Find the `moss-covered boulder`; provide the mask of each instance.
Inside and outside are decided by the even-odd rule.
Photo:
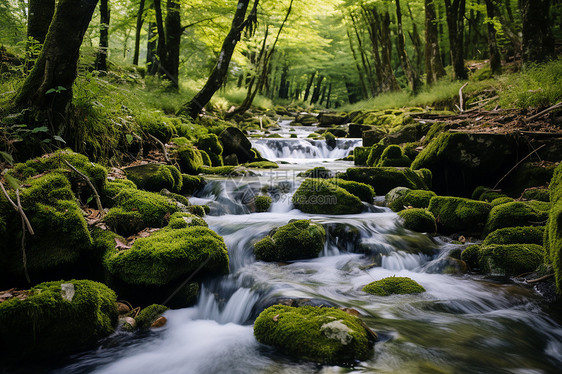
[[[491,202],[492,207],[493,207],[514,201],[514,199],[506,196],[507,197],[500,197],[493,200]]]
[[[412,164],[412,169],[428,168],[433,174],[433,190],[439,194],[444,195],[470,196],[475,187],[481,185],[494,185],[498,180],[498,176],[504,175],[513,165],[516,161],[516,145],[513,139],[507,135],[493,134],[451,133],[447,132],[440,135],[427,146],[416,158]]]
[[[202,273],[208,275],[228,273],[229,260],[227,250],[223,239],[213,231],[205,227],[188,227],[181,229],[163,229],[146,238],[137,239],[130,249],[110,254],[105,258],[105,266],[112,275],[130,285],[153,286],[161,286],[179,278],[186,277],[202,266]]]
[[[127,211],[119,207],[114,207],[109,210],[103,219],[104,223],[108,225],[111,230],[120,235],[129,236],[142,230],[145,226],[145,224],[142,215],[137,211]]]
[[[405,228],[413,231],[430,233],[434,233],[436,230],[436,221],[434,216],[431,212],[426,209],[418,208],[414,208],[412,209],[408,209],[398,212],[398,216],[403,219],[403,223]]]
[[[309,178],[313,178],[328,179],[333,177],[334,173],[330,170],[324,167],[316,167],[303,172],[302,172],[297,175],[298,177]]]
[[[103,284],[87,280],[73,280],[42,283],[28,290],[23,299],[15,297],[0,303],[0,351],[11,359],[37,359],[52,358],[93,347],[99,339],[112,334],[117,323],[117,315],[116,296],[113,291]]]
[[[203,177],[195,176],[186,174],[182,174],[182,187],[180,193],[183,195],[193,195],[197,190],[201,188],[205,185],[205,181]]]
[[[521,202],[515,201],[508,203],[499,205],[492,208],[486,223],[485,233],[489,233],[498,229],[508,227],[526,226],[533,225],[539,226],[544,225],[548,217],[548,204],[545,205],[528,202]]]
[[[377,144],[373,145],[367,159],[366,166],[373,167],[377,166],[385,149],[386,149],[384,145],[380,144]]]
[[[276,305],[266,309],[259,315],[254,324],[254,334],[260,343],[273,346],[282,352],[297,358],[322,363],[332,364],[341,363],[352,363],[358,360],[363,361],[373,356],[372,343],[369,339],[369,334],[362,323],[358,318],[338,309],[308,306],[300,307],[293,307],[282,305]]]
[[[471,245],[462,251],[461,256],[461,260],[465,262],[469,268],[473,271],[475,271],[479,269],[479,257],[481,245]]]
[[[367,184],[373,187],[377,194],[384,195],[394,188],[397,187],[406,187],[412,189],[429,189],[420,175],[408,168],[378,167],[369,167],[367,168],[350,168],[345,172],[338,176],[343,179],[350,180]]]
[[[271,197],[263,195],[259,195],[261,196],[258,196],[254,199],[255,211],[259,213],[268,211],[273,201]]]
[[[163,189],[167,189],[174,192],[180,192],[183,185],[183,179],[179,170],[175,167],[170,165],[154,164],[147,164],[143,165],[133,166],[124,169],[128,179],[134,182],[137,187],[145,190],[158,192]]]
[[[453,197],[435,196],[430,201],[428,209],[436,218],[438,232],[445,234],[459,233],[464,234],[470,234],[481,233],[484,227],[489,213],[492,208],[489,203],[463,198]]]
[[[324,229],[320,224],[313,223],[309,220],[298,220],[289,223],[273,231],[267,236],[254,244],[254,254],[258,260],[267,261],[284,261],[313,258],[317,256],[323,250],[326,238],[326,234]]]
[[[482,272],[493,275],[508,276],[514,276],[525,273],[534,271],[537,267],[543,263],[544,250],[542,246],[531,244],[508,244],[504,245],[490,245],[481,247],[478,256],[479,266]]]
[[[363,205],[361,201],[357,196],[353,195],[344,189],[334,184],[322,179],[306,179],[300,186],[294,194],[292,200],[295,207],[306,213],[317,214],[332,214],[336,215],[345,214],[357,214],[363,212]]]
[[[143,308],[135,318],[136,325],[137,329],[142,330],[146,330],[150,329],[153,324],[161,317],[163,313],[167,311],[169,308],[163,305],[153,304]]]
[[[363,291],[374,295],[383,296],[387,296],[395,294],[413,294],[422,293],[426,291],[418,282],[406,277],[397,277],[393,276],[369,283],[369,284],[363,287]]]
[[[212,166],[223,166],[222,153],[223,155],[223,147],[218,138],[216,134],[208,134],[200,137],[196,145],[198,149],[207,153],[211,161]]]
[[[372,203],[375,196],[374,189],[369,185],[363,183],[352,181],[348,181],[343,179],[337,178],[328,179],[328,182],[332,183],[342,188],[347,191],[353,195],[357,196],[360,200],[368,203]]]
[[[248,168],[263,169],[276,169],[280,167],[277,163],[270,161],[264,160],[262,161],[257,161],[248,163],[244,165],[244,166]]]
[[[376,166],[379,167],[409,167],[412,162],[403,152],[402,148],[397,145],[390,145],[385,148]]]
[[[177,206],[170,198],[155,193],[127,188],[124,188],[115,198],[115,206],[120,208],[126,212],[130,212],[134,211],[140,213],[145,225],[151,227],[161,227],[167,224],[167,215],[174,213],[179,210]]]
[[[228,127],[220,134],[219,139],[223,147],[223,153],[224,157],[235,154],[239,163],[245,163],[254,161],[251,149],[252,148],[251,143],[241,130],[237,128],[233,127]]]
[[[397,212],[407,208],[405,207],[420,208],[428,208],[431,199],[437,195],[433,191],[423,190],[412,190],[401,187],[397,187],[389,192],[385,197],[385,201],[392,210]]]
[[[199,173],[199,171],[203,165],[203,160],[201,154],[198,149],[190,145],[179,147],[176,151],[178,162],[182,173],[193,175]]]
[[[194,214],[181,212],[177,212],[172,214],[168,223],[167,228],[174,229],[181,229],[189,227],[198,227],[196,226],[204,227],[208,227],[208,224],[199,216]]]
[[[116,197],[122,190],[127,189],[138,189],[135,183],[127,179],[115,179],[113,180],[108,180],[103,190],[99,191],[101,200],[104,208],[109,208],[114,206]]]
[[[500,244],[533,244],[542,245],[545,227],[543,226],[525,226],[523,227],[508,227],[499,229],[488,234],[483,242],[483,245]]]
[[[522,193],[521,197],[525,200],[534,200],[538,201],[549,202],[550,200],[550,194],[549,189],[545,188],[529,188],[531,189],[527,189]]]
[[[357,147],[353,149],[354,160],[354,164],[357,166],[367,166],[367,160],[371,151],[371,147]]]
[[[549,187],[550,193],[551,208],[550,209],[544,237],[545,261],[553,266],[555,273],[557,292],[562,295],[562,162],[555,170]]]

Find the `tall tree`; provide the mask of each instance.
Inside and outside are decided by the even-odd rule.
[[[435,7],[434,0],[425,0],[425,37],[426,41],[425,46],[425,59],[426,79],[426,83],[430,85],[446,74],[442,64],[439,45],[439,36],[438,32],[436,8]]]
[[[28,16],[27,37],[33,39],[41,44],[43,44],[53,17],[55,9],[55,0],[29,0]]]
[[[555,45],[551,27],[550,16],[550,10],[551,0],[520,0],[520,4],[523,22],[523,60],[526,62],[541,62],[551,58],[554,54],[554,49]]]
[[[72,87],[77,75],[77,69],[80,47],[98,1],[94,0],[59,0],[40,55],[35,65],[17,94],[15,98],[15,105],[19,107],[33,107],[39,110],[48,112],[53,126],[54,135],[63,135],[68,129],[70,109],[73,91]]]
[[[464,64],[464,21],[466,6],[466,0],[445,0],[446,15],[449,32],[450,49],[451,57],[454,73],[456,79],[463,80],[468,78],[467,70]]]
[[[137,66],[139,62],[140,48],[140,39],[141,35],[142,27],[144,23],[144,14],[145,0],[140,0],[139,7],[137,14],[135,34],[135,44],[134,49],[133,64]]]
[[[497,44],[496,37],[496,30],[494,24],[495,10],[495,6],[492,0],[485,0],[488,20],[487,21],[488,47],[489,51],[490,65],[491,70],[493,74],[501,74],[501,58]]]
[[[227,75],[230,62],[236,46],[241,37],[242,32],[247,28],[252,34],[257,18],[257,8],[260,0],[254,0],[253,8],[246,19],[246,14],[249,4],[249,0],[239,0],[235,12],[230,30],[223,42],[218,59],[205,85],[190,101],[183,105],[178,114],[186,114],[195,119],[207,104],[215,93],[223,84]]]
[[[108,0],[100,0],[100,35],[99,48],[96,59],[95,65],[95,69],[101,71],[107,71],[107,60],[109,48],[109,32],[110,14],[110,10]]]
[[[379,18],[379,22],[381,26],[380,40],[382,47],[381,51],[383,74],[382,72],[383,80],[383,87],[385,87],[385,91],[400,91],[400,86],[397,81],[392,68],[392,43],[390,29],[391,20],[389,12],[385,11],[381,17],[377,12],[375,17]]]
[[[422,83],[418,74],[412,65],[405,48],[405,41],[402,24],[402,14],[399,0],[395,0],[396,4],[397,29],[398,43],[398,53],[401,64],[404,72],[411,88],[413,93],[417,94],[422,87]]]
[[[180,6],[179,0],[168,0],[165,25],[165,49],[161,53],[165,54],[161,62],[160,67],[163,76],[170,81],[173,88],[178,89],[180,49],[181,37],[183,30],[181,25]]]

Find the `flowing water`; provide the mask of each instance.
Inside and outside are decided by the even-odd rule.
[[[468,275],[450,275],[449,252],[456,247],[445,238],[433,238],[401,228],[396,215],[389,210],[368,204],[363,214],[346,216],[308,215],[292,208],[290,197],[302,180],[297,173],[315,166],[324,166],[333,171],[345,170],[352,163],[335,160],[347,155],[361,140],[339,139],[335,149],[330,149],[323,142],[306,139],[307,130],[299,129],[299,139],[255,139],[252,144],[268,159],[287,162],[274,171],[256,171],[256,176],[225,179],[213,178],[192,202],[209,204],[212,209],[206,220],[211,228],[224,237],[230,256],[230,275],[204,281],[197,305],[190,308],[165,312],[169,323],[164,328],[142,335],[120,332],[109,338],[98,349],[71,358],[71,362],[52,373],[133,373],[137,374],[216,373],[505,373],[558,373],[562,362],[562,327],[542,309],[540,298],[527,288],[516,284],[503,284]],[[375,344],[373,358],[350,367],[325,366],[294,360],[258,343],[253,336],[253,321],[265,307],[287,298],[299,300],[307,299],[309,304],[349,307],[358,310],[367,324],[379,334],[380,341]],[[258,262],[253,256],[252,243],[262,238],[272,229],[302,217],[325,225],[329,239],[319,258],[283,264]],[[411,277],[427,289],[424,294],[383,297],[368,295],[360,290],[366,283],[393,275]],[[265,186],[275,200],[270,213],[250,213],[251,200]],[[290,133],[286,122],[279,131],[285,136]]]

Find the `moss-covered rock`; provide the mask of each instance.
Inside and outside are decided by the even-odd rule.
[[[296,176],[300,177],[309,178],[313,178],[328,179],[333,177],[334,173],[330,170],[324,167],[316,167],[300,173]]]
[[[496,230],[487,235],[482,245],[501,244],[532,244],[543,245],[543,238],[545,227],[541,226],[525,226],[523,227],[507,227]]]
[[[353,149],[354,160],[354,164],[357,166],[367,166],[367,160],[371,151],[371,147],[357,147]]]
[[[492,208],[491,205],[485,202],[462,198],[452,197],[435,196],[430,201],[428,209],[436,217],[438,232],[445,234],[457,233],[468,234],[481,233],[489,213]]]
[[[245,164],[244,166],[248,168],[265,169],[275,169],[280,167],[277,163],[269,161],[265,160],[267,161],[258,161]]]
[[[127,189],[138,189],[135,183],[127,179],[115,179],[113,180],[108,180],[103,190],[99,191],[101,200],[104,207],[106,208],[114,206],[115,202],[115,198],[122,190]]]
[[[94,346],[98,340],[109,335],[113,332],[117,322],[117,316],[116,297],[114,292],[103,284],[86,280],[73,280],[42,283],[30,289],[25,299],[13,298],[0,303],[0,351],[14,359],[40,359],[63,355],[89,348]]]
[[[194,176],[186,174],[182,174],[182,188],[180,192],[183,195],[192,195],[200,188],[206,183],[203,177]]]
[[[199,152],[201,155],[201,156],[203,163],[204,166],[212,166],[212,163],[210,158],[207,152],[203,151],[204,150],[199,150]]]
[[[164,143],[169,142],[173,136],[177,134],[177,130],[172,119],[167,119],[163,117],[159,119],[152,116],[146,116],[137,116],[136,119],[140,126],[142,130],[155,137]]]
[[[373,355],[372,344],[369,340],[369,336],[362,323],[358,318],[338,309],[308,306],[294,308],[289,306],[281,305],[275,305],[264,310],[257,318],[254,325],[254,334],[260,343],[273,346],[283,352],[297,358],[322,363],[349,363],[366,360]]]
[[[481,271],[493,275],[513,276],[528,272],[534,271],[543,261],[544,252],[542,246],[531,244],[511,244],[507,245],[497,245],[481,246],[479,253],[479,264]]]
[[[428,189],[428,187],[417,173],[408,168],[378,167],[367,168],[350,168],[344,173],[339,176],[344,179],[364,183],[372,186],[378,195],[384,195],[394,188],[397,187],[406,187],[412,189]]]
[[[269,209],[272,203],[272,198],[268,196],[262,195],[258,196],[254,199],[255,208],[255,211],[259,213],[262,212],[267,212]]]
[[[397,145],[390,145],[385,148],[376,166],[379,167],[408,167],[411,165],[412,161],[404,154],[402,149]]]
[[[223,154],[224,158],[230,155],[236,155],[239,163],[245,163],[254,161],[251,149],[252,148],[251,143],[241,130],[237,128],[233,127],[228,127],[220,134],[219,139],[223,147]]]
[[[550,200],[550,193],[548,189],[546,188],[529,188],[531,189],[526,189],[521,196],[523,199],[528,200],[534,200],[538,201],[549,202]]]
[[[294,194],[292,200],[295,207],[306,213],[317,214],[357,214],[363,212],[363,205],[358,197],[350,193],[344,189],[334,184],[322,179],[306,179],[297,190]]]
[[[211,166],[223,166],[222,156],[223,152],[223,147],[218,138],[216,134],[208,134],[200,137],[196,145],[197,145],[198,149],[204,151],[208,154],[212,164]]]
[[[398,214],[402,219],[404,223],[405,228],[413,231],[430,233],[434,233],[436,230],[436,221],[434,216],[431,212],[426,209],[416,208],[399,211]]]
[[[175,212],[170,218],[167,228],[174,229],[181,229],[189,227],[194,227],[199,226],[204,227],[208,227],[208,224],[200,216],[189,213],[179,212]]]
[[[397,277],[393,276],[369,283],[369,284],[363,287],[363,291],[374,295],[385,296],[396,294],[413,294],[422,293],[426,291],[418,282],[406,277]]]
[[[115,198],[116,206],[122,208],[123,211],[128,212],[135,211],[140,213],[145,225],[151,227],[161,227],[167,224],[166,216],[175,212],[178,211],[177,205],[170,199],[164,196],[155,193],[139,190],[124,188]]]
[[[103,220],[111,229],[111,230],[120,235],[129,236],[142,230],[145,226],[142,215],[137,211],[126,211],[119,207],[114,207],[109,210]]]
[[[175,167],[170,165],[154,164],[146,164],[125,168],[124,170],[128,179],[135,183],[138,188],[150,191],[158,192],[164,188],[174,192],[180,192],[183,185],[183,179],[179,170]]]
[[[332,183],[342,188],[353,195],[357,196],[360,200],[368,203],[372,203],[375,196],[374,189],[370,186],[366,184],[337,178],[328,179],[328,182]]]
[[[153,304],[142,309],[141,310],[135,319],[137,329],[142,330],[148,330],[157,319],[162,316],[162,314],[168,310],[169,308],[165,306],[157,304]]]
[[[491,201],[491,203],[490,203],[492,206],[493,207],[514,201],[514,199],[509,197],[500,197]]]
[[[326,233],[321,225],[313,223],[308,220],[298,220],[289,223],[275,230],[263,239],[254,244],[254,254],[258,260],[269,261],[283,261],[313,258],[317,256],[323,250],[326,238]]]
[[[466,249],[462,251],[461,256],[461,260],[465,262],[469,268],[473,271],[475,271],[479,269],[479,257],[481,245],[471,245],[466,248]]]
[[[549,187],[550,193],[551,209],[550,209],[544,237],[545,261],[553,266],[555,274],[557,292],[562,295],[562,162],[555,170]]]
[[[373,145],[367,159],[366,166],[372,167],[377,166],[381,158],[382,154],[385,149],[385,146],[381,144],[376,144],[374,145]]]
[[[526,226],[533,225],[544,225],[548,217],[547,211],[545,210],[546,206],[542,206],[530,203],[531,202],[520,202],[517,201],[499,205],[492,208],[486,223],[485,233],[489,233],[498,229],[508,227]]]
[[[203,227],[188,227],[181,229],[163,229],[153,234],[149,237],[136,240],[130,249],[112,254],[106,257],[105,265],[110,273],[115,277],[131,285],[158,286],[167,284],[174,280],[191,274],[203,264],[202,271],[207,275],[228,273],[229,260],[227,250],[222,238],[210,229]]]
[[[399,187],[392,190],[385,196],[385,200],[391,209],[396,212],[403,210],[405,207],[422,208],[427,208],[431,199],[436,195],[433,191],[423,190],[412,190]]]
[[[198,174],[203,164],[203,160],[201,154],[198,149],[190,145],[179,147],[176,152],[177,153],[178,163],[182,172],[189,175]]]

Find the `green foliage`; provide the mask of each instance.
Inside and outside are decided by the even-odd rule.
[[[295,207],[306,213],[317,214],[332,214],[336,215],[345,214],[356,214],[362,212],[363,208],[361,201],[357,196],[353,195],[344,189],[334,184],[322,179],[306,179],[293,195],[293,203]]]
[[[467,234],[480,233],[484,227],[488,214],[492,208],[489,203],[464,198],[436,196],[431,198],[428,210],[436,217],[438,232],[446,234],[456,233]]]
[[[523,227],[508,227],[499,229],[488,234],[483,242],[483,245],[500,244],[532,244],[543,245],[543,238],[545,227],[539,226],[525,226]]]
[[[404,227],[410,230],[420,232],[432,233],[436,232],[436,221],[434,216],[431,212],[426,209],[416,208],[399,211],[398,214],[404,222]]]
[[[289,261],[316,257],[323,250],[326,237],[325,231],[321,225],[313,223],[309,220],[297,220],[279,228],[260,241],[254,244],[254,254],[258,260],[269,261]]]
[[[369,342],[367,332],[358,318],[338,309],[306,306],[297,308],[281,305],[276,305],[266,309],[259,315],[254,324],[254,334],[260,343],[273,346],[285,353],[297,358],[322,363],[350,363],[359,360],[364,361],[372,356],[372,344]]]
[[[273,201],[271,197],[262,195],[258,196],[254,199],[255,208],[256,212],[260,213],[261,212],[267,212],[269,209]]]
[[[419,284],[410,278],[404,277],[389,277],[370,283],[363,287],[363,291],[372,294],[380,296],[387,296],[395,294],[416,294],[425,292],[425,289]]]

